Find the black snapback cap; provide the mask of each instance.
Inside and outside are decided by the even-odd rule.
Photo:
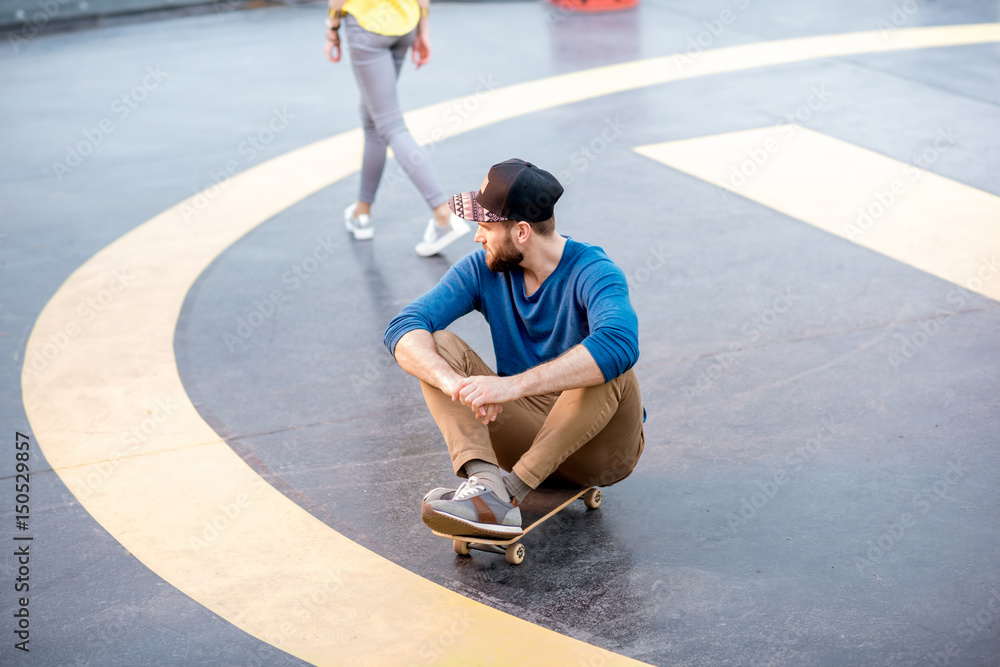
[[[565,190],[552,174],[526,161],[514,158],[492,166],[479,192],[471,191],[454,195],[449,202],[449,207],[458,217],[475,222],[499,222],[505,220],[532,222],[542,222],[553,217],[555,204]]]

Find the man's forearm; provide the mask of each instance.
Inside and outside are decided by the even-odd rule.
[[[408,332],[401,337],[394,348],[394,356],[401,367],[413,376],[450,394],[452,386],[462,378],[438,352],[432,335],[429,331],[422,329],[416,329]]]
[[[602,371],[587,348],[582,345],[577,345],[555,359],[537,366],[513,377],[517,381],[521,396],[532,396],[558,392],[576,388],[594,386],[606,383]]]
[[[477,415],[487,406],[497,406],[527,396],[541,395],[603,384],[605,380],[602,371],[586,347],[577,345],[556,359],[539,365],[523,373],[509,377],[479,376],[460,378],[454,386],[453,398],[457,397],[465,404],[473,408]]]

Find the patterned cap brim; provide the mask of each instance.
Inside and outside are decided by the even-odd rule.
[[[450,209],[459,217],[466,220],[476,222],[500,222],[507,219],[486,209],[477,200],[478,191],[472,192],[465,192],[454,195],[448,203]]]

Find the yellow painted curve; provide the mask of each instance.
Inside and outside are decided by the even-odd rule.
[[[23,400],[35,437],[50,464],[87,511],[134,556],[170,584],[246,632],[315,664],[466,664],[473,655],[478,664],[628,664],[634,661],[526,622],[466,598],[419,577],[344,538],[268,485],[203,421],[183,390],[173,353],[173,333],[187,291],[214,258],[256,226],[309,195],[354,172],[360,162],[361,136],[356,130],[287,153],[185,201],[142,224],[95,255],[71,275],[42,310],[28,341],[22,375]],[[547,108],[630,89],[687,78],[825,57],[1000,41],[1000,23],[898,30],[887,37],[878,31],[786,40],[704,51],[692,63],[674,55],[564,75],[498,89],[480,98],[477,111],[456,128],[446,115],[460,100],[445,101],[406,115],[414,136],[432,141]]]

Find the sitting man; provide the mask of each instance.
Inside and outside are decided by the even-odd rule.
[[[405,307],[386,329],[385,344],[403,369],[420,380],[427,406],[445,438],[456,475],[468,478],[456,489],[435,488],[422,499],[422,518],[427,525],[444,533],[501,538],[517,537],[522,531],[519,502],[551,475],[578,485],[611,485],[630,475],[644,447],[643,410],[638,383],[631,369],[638,357],[637,318],[629,299],[626,277],[601,249],[555,233],[554,206],[564,189],[551,174],[525,161],[513,159],[492,166],[479,191],[456,194],[448,204],[457,216],[479,224],[474,240],[484,246],[454,264],[434,288]],[[444,328],[476,308],[489,323],[497,364],[495,374],[464,341]]]

